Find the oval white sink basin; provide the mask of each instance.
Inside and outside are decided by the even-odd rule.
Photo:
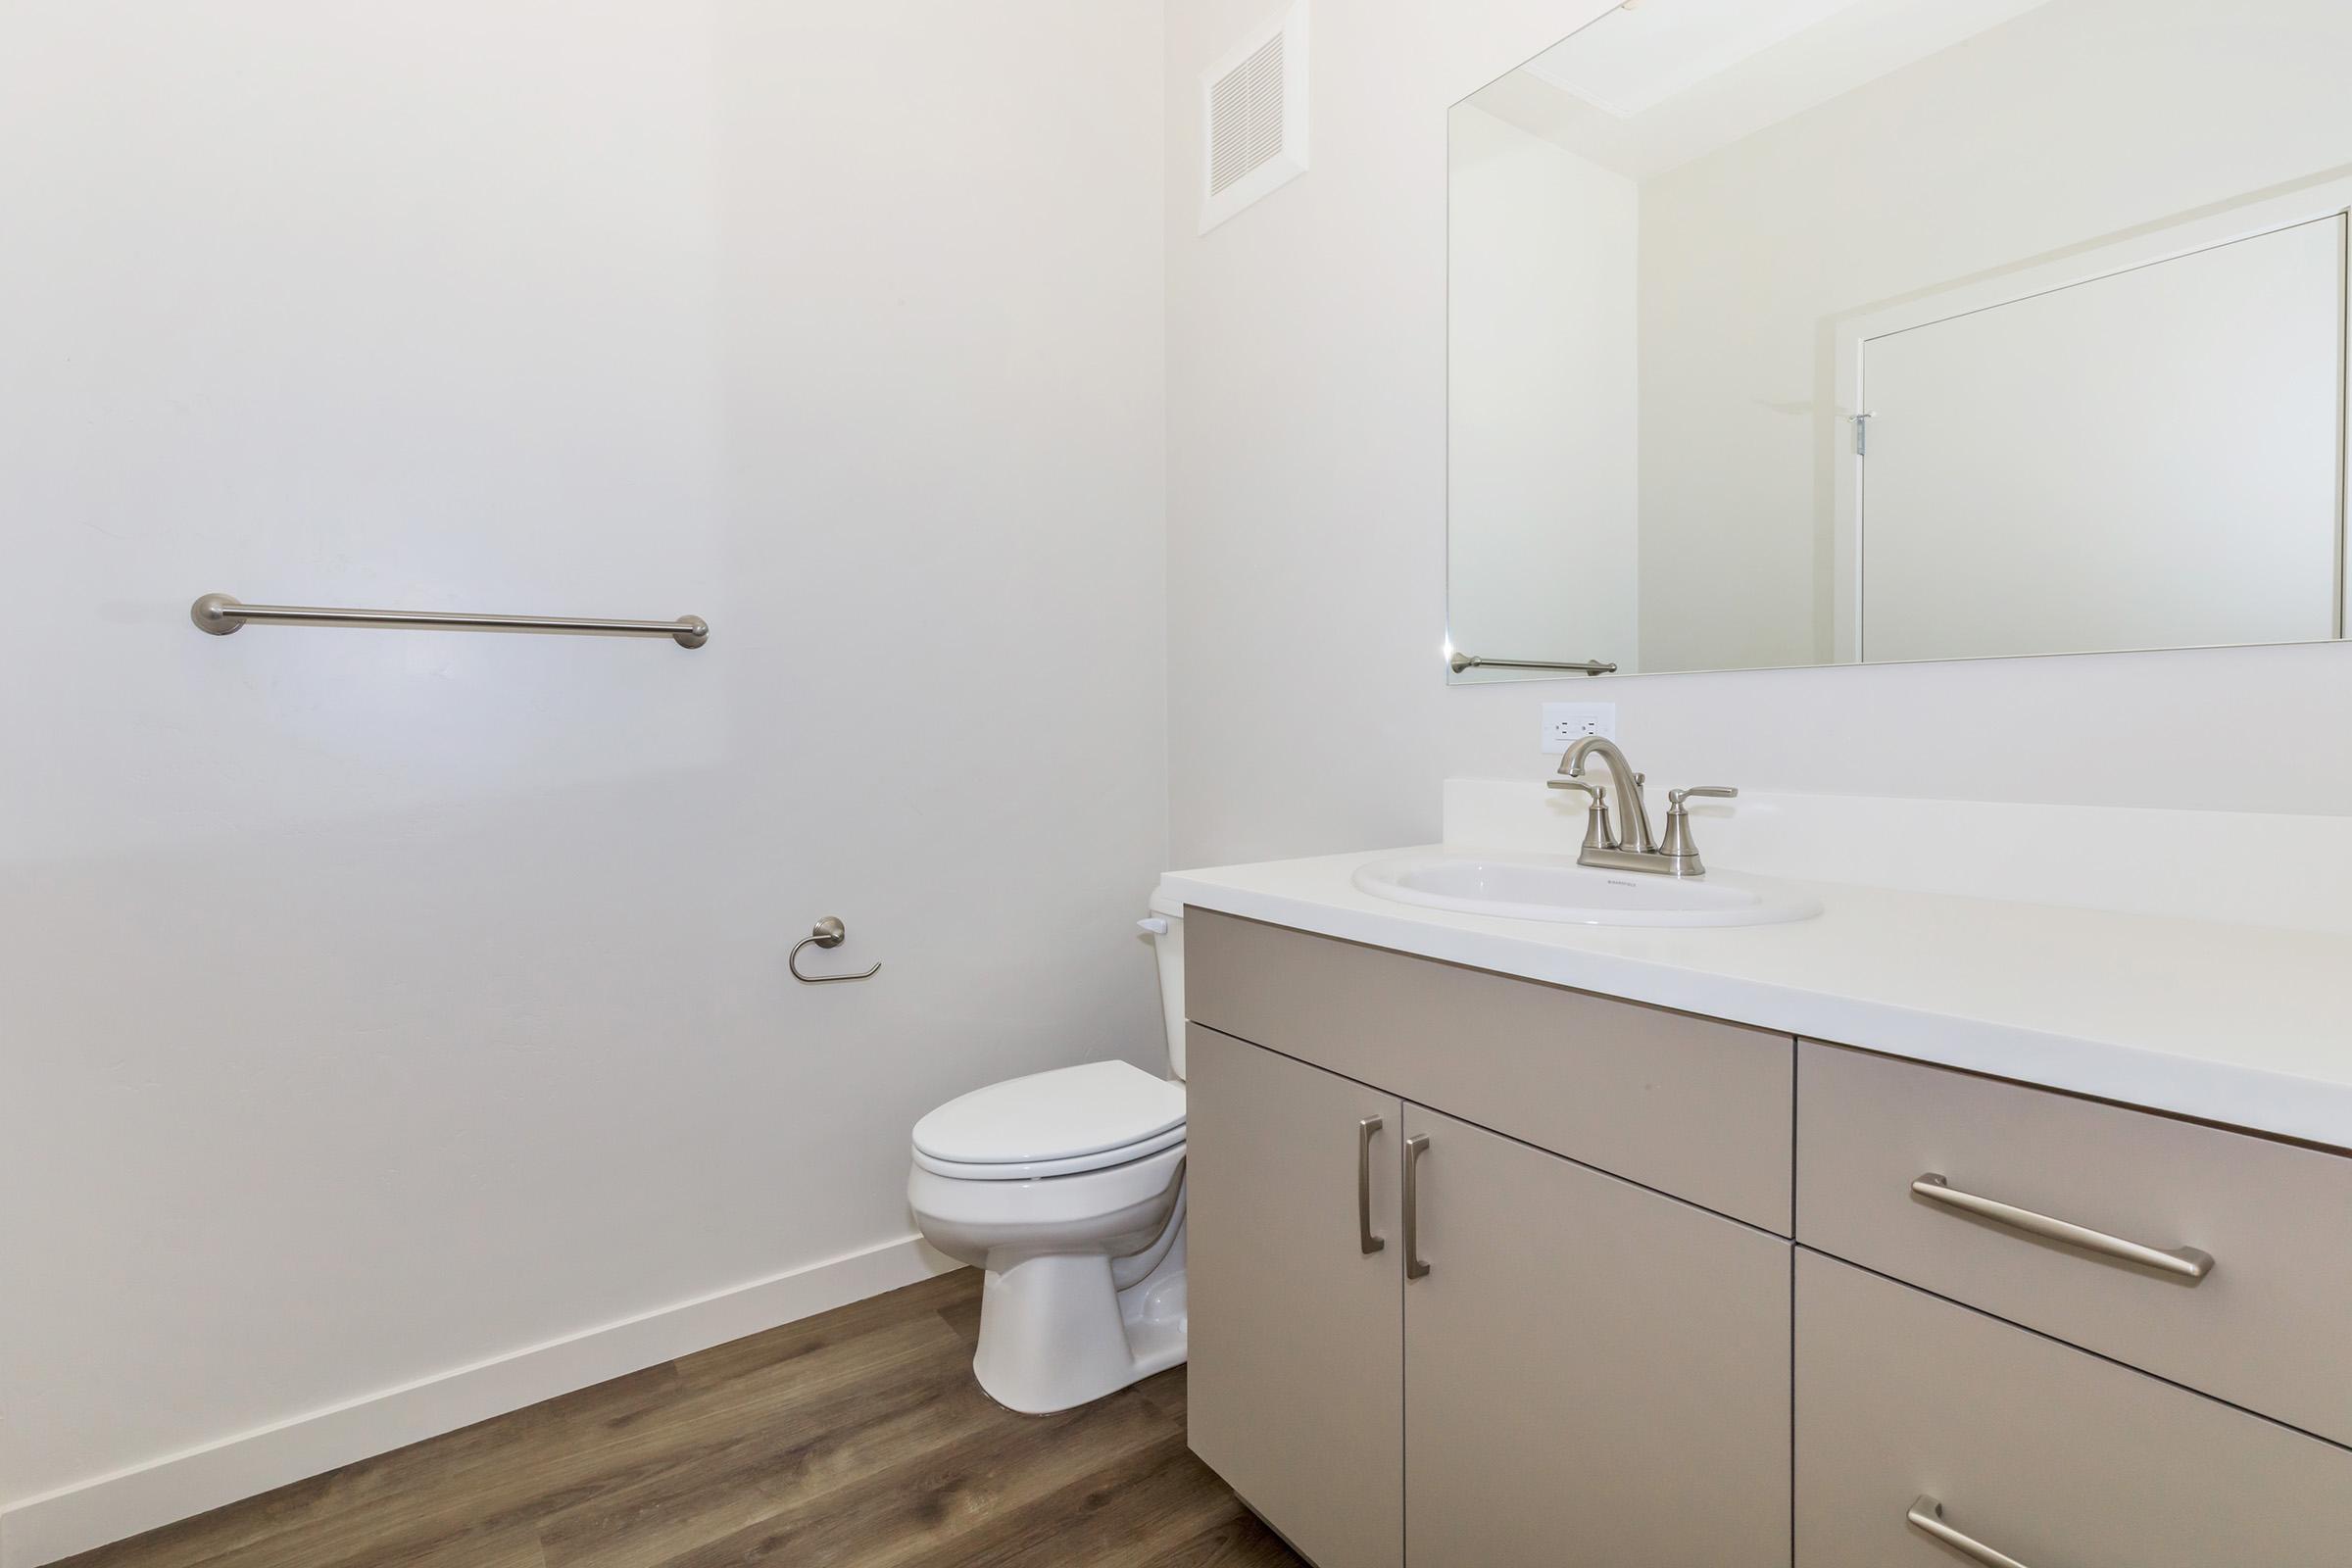
[[[1713,871],[1696,880],[1578,866],[1574,858],[1455,852],[1404,856],[1362,865],[1352,875],[1359,890],[1399,903],[1479,914],[1595,925],[1710,927],[1789,922],[1818,915],[1820,904],[1797,890],[1766,879]]]

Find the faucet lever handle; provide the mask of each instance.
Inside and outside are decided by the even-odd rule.
[[[1691,834],[1690,818],[1685,803],[1691,798],[1732,799],[1739,795],[1735,787],[1706,785],[1668,791],[1670,806],[1660,853],[1670,858],[1678,876],[1703,876],[1705,868]]]
[[[1558,789],[1576,789],[1586,792],[1590,798],[1587,832],[1583,847],[1588,850],[1614,849],[1619,847],[1619,841],[1608,809],[1606,787],[1592,781],[1573,776],[1563,775],[1546,780],[1547,787]]]

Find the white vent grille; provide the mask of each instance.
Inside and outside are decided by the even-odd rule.
[[[1204,143],[1201,228],[1203,233],[1306,170],[1306,6],[1302,0],[1290,11],[1255,30],[1238,49],[1202,75]]]
[[[1284,36],[1278,31],[1243,64],[1214,82],[1210,89],[1209,129],[1209,194],[1217,196],[1281,153],[1283,144]]]

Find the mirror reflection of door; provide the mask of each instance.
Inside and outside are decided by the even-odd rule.
[[[1861,406],[1870,415],[1861,472],[1861,658],[1871,662],[2318,639],[2339,636],[2345,219],[2339,215],[1871,339],[1861,345]]]
[[[2320,640],[2344,637],[2345,246],[2352,241],[2352,0],[1627,0],[1455,104],[1449,112],[1447,663],[1456,681],[1556,677],[1590,659],[1643,673]]]

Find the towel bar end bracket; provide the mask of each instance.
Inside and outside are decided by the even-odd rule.
[[[229,617],[226,612],[239,602],[226,594],[211,593],[198,598],[191,608],[191,617],[197,628],[212,635],[222,636],[231,634],[240,628],[241,622]]]

